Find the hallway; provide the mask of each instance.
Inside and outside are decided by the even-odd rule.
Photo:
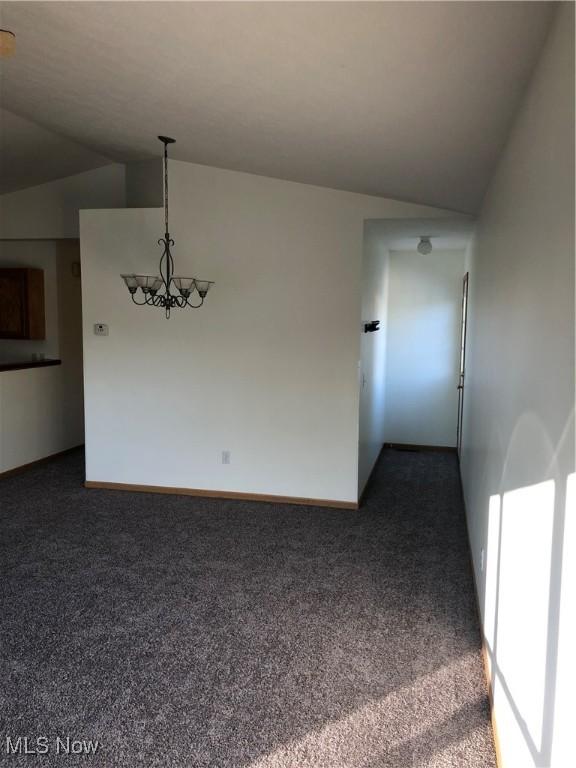
[[[83,455],[80,451],[2,481],[0,516],[3,529],[1,586],[4,623],[0,728],[9,737],[48,735],[51,748],[41,765],[67,765],[69,761],[54,752],[56,736],[100,741],[96,754],[84,759],[87,766],[164,766],[204,768],[493,768],[495,762],[457,463],[452,453],[383,451],[360,512],[172,496],[83,489]],[[23,756],[11,758],[14,765],[29,764]]]

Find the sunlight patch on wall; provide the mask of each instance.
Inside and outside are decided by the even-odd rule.
[[[544,708],[551,552],[554,515],[555,481],[548,481],[510,491],[503,494],[499,567],[496,588],[497,613],[494,630],[495,636],[494,651],[500,672],[495,684],[496,708],[499,703],[506,705],[501,696],[505,686],[508,690],[508,700],[514,703],[533,743],[540,746],[542,739],[542,717]]]

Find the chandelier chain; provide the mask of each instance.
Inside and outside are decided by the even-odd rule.
[[[169,231],[169,222],[168,199],[168,171],[167,166],[168,162],[167,143],[164,143],[164,158],[163,162],[164,180],[164,198],[165,220],[165,232],[168,237]]]

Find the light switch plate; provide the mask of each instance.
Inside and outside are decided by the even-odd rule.
[[[108,325],[103,323],[98,323],[94,324],[94,334],[98,336],[108,336],[109,332]]]

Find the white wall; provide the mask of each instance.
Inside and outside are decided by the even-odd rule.
[[[454,447],[456,443],[457,413],[457,393],[459,358],[462,281],[465,271],[465,250],[435,250],[426,257],[414,251],[391,251],[389,258],[388,319],[388,339],[386,349],[386,378],[385,429],[386,442],[410,444]]]
[[[125,180],[125,166],[120,164],[111,164],[106,166],[18,191],[0,195],[0,239],[38,239],[77,238],[79,234],[79,224],[78,211],[83,208],[107,208],[124,207],[126,203]]]
[[[576,502],[568,500],[567,488],[574,480],[575,315],[574,304],[574,5],[562,3],[483,207],[472,259],[469,349],[462,471],[475,574],[482,608],[484,631],[491,655],[496,717],[505,768],[544,766],[563,768],[574,763],[574,690],[576,685],[574,611],[576,588],[572,564],[576,559]]]
[[[156,270],[163,219],[161,210],[84,211],[81,215],[86,411],[87,480],[264,493],[356,502],[358,489],[358,364],[360,353],[361,275],[363,223],[366,218],[442,215],[439,211],[402,203],[173,161],[170,168],[171,212],[177,271],[217,281],[203,310],[175,312],[169,321],[158,311],[133,306],[119,275],[123,272]],[[98,339],[91,331],[95,322],[109,323],[110,336]],[[221,450],[231,450],[231,465],[221,465]]]
[[[12,254],[29,247],[40,265],[42,255],[50,262],[51,268],[46,273],[48,291],[54,302],[50,317],[50,356],[58,356],[62,362],[60,366],[0,372],[0,473],[81,444],[84,440],[82,366],[81,297],[80,280],[72,274],[71,263],[79,260],[78,241],[9,243]],[[8,358],[13,354],[3,348],[13,343],[0,339],[0,358]]]
[[[78,412],[75,401],[71,401],[65,394],[70,391],[66,381],[66,367],[62,366],[0,372],[0,473],[13,469],[82,444],[83,438],[80,420],[73,418]]]
[[[358,474],[358,490],[360,495],[364,489],[385,440],[385,404],[387,325],[388,280],[389,274],[389,253],[380,232],[381,222],[367,221],[364,228],[362,272],[360,387]],[[379,330],[375,332],[363,333],[363,324],[373,320],[380,320]]]
[[[161,157],[157,159],[126,163],[126,206],[133,208],[142,208],[163,206],[163,161]]]

